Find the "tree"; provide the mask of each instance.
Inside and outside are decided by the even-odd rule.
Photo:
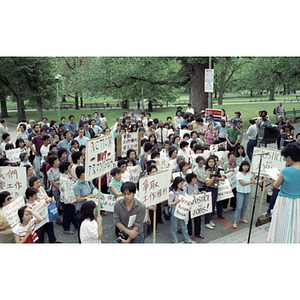
[[[1,114],[0,118],[7,118],[8,116],[7,105],[6,100],[7,98],[10,94],[8,90],[4,84],[0,81],[0,94],[1,110]]]

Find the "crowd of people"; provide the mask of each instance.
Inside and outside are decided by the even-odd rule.
[[[244,217],[248,206],[252,184],[258,183],[249,172],[254,146],[263,147],[263,128],[272,125],[265,110],[259,112],[258,118],[249,120],[250,127],[246,132],[248,139],[246,150],[241,144],[244,124],[240,111],[236,111],[234,116],[228,117],[223,108],[221,119],[216,122],[212,113],[206,114],[203,109],[199,115],[195,115],[194,110],[189,103],[186,113],[178,106],[175,116],[168,116],[165,121],[152,117],[151,113],[140,112],[140,116],[136,116],[133,109],[116,118],[116,123],[110,127],[103,113],[82,114],[77,126],[74,115],[69,116],[69,123],[63,116],[58,125],[56,119],[49,122],[46,117],[40,122],[22,120],[18,126],[17,140],[12,143],[5,119],[0,120],[1,143],[0,148],[0,167],[20,166],[26,168],[27,188],[24,198],[26,204],[18,212],[20,223],[12,228],[8,223],[2,208],[13,200],[8,191],[0,191],[0,234],[2,243],[44,243],[44,232],[48,233],[50,243],[62,243],[56,237],[52,220],[35,231],[35,225],[41,222],[41,217],[32,209],[39,201],[44,200],[49,204],[54,201],[60,214],[54,221],[63,227],[64,234],[74,234],[70,223],[78,232],[78,242],[83,243],[100,242],[102,234],[102,217],[108,214],[88,198],[98,198],[98,188],[101,184],[101,194],[110,194],[116,197],[123,197],[115,203],[113,216],[117,241],[123,243],[143,243],[146,237],[153,229],[158,230],[158,224],[164,224],[163,214],[169,212],[171,223],[170,235],[173,243],[178,243],[177,232],[181,232],[185,243],[194,243],[195,238],[203,239],[201,232],[201,217],[190,218],[185,222],[174,215],[175,208],[179,201],[180,195],[194,195],[211,192],[213,211],[203,216],[205,227],[211,230],[215,228],[214,217],[224,219],[229,205],[234,211],[233,228],[237,228],[237,222],[249,223]],[[100,183],[95,179],[91,181],[85,181],[85,158],[86,144],[89,139],[106,135],[112,135],[117,145],[117,136],[128,132],[141,132],[141,149],[128,149],[126,158],[116,156],[117,166],[110,171],[112,181],[108,181],[107,176],[103,176]],[[139,165],[141,169],[140,176],[152,175],[158,172],[155,158],[168,157],[170,162],[175,161],[172,165],[172,174],[179,173],[177,177],[173,177],[167,202],[147,207],[137,199],[139,183],[134,184],[126,167]],[[300,132],[294,140],[295,130],[288,119],[284,123],[279,106],[276,125],[279,129],[277,144],[286,159],[288,165],[299,170],[299,160],[298,151],[300,143]],[[285,188],[285,178],[298,175],[282,171],[277,181],[272,181],[273,197],[267,214],[272,214],[278,192],[282,203],[282,197],[299,198],[300,194],[295,185],[292,195],[289,186]],[[237,186],[232,190],[234,197],[217,202],[219,182],[225,180],[227,173],[237,171]],[[200,155],[211,146],[227,141],[227,148],[219,147],[218,151],[228,151],[227,160],[220,169],[220,159],[216,154],[205,158]],[[65,204],[65,191],[63,187],[65,182],[73,182],[74,202]],[[9,161],[6,151],[20,147],[20,159],[18,163]],[[280,229],[278,223],[272,226],[271,240],[277,241]],[[282,218],[282,205],[274,212]],[[192,154],[200,154],[195,161],[191,161]],[[156,210],[156,223],[153,227],[153,214]],[[97,218],[95,211],[99,209],[101,214]]]

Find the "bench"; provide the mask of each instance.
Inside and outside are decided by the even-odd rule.
[[[73,108],[74,106],[74,104],[61,104],[60,107],[62,109],[68,109],[66,110]]]
[[[295,123],[296,123],[299,118],[300,120],[300,110],[296,110],[294,107],[292,111],[288,111],[284,110],[284,116],[285,122],[287,118],[290,118],[294,124]]]

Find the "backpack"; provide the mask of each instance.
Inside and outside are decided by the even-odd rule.
[[[277,113],[277,108],[276,106],[273,110],[273,114],[276,115]]]

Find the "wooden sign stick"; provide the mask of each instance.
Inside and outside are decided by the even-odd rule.
[[[153,243],[155,243],[156,233],[156,210],[154,210],[153,213]]]
[[[261,196],[260,205],[258,213],[258,218],[260,215],[262,204],[264,194],[266,183],[265,179],[263,183],[263,188]]]

